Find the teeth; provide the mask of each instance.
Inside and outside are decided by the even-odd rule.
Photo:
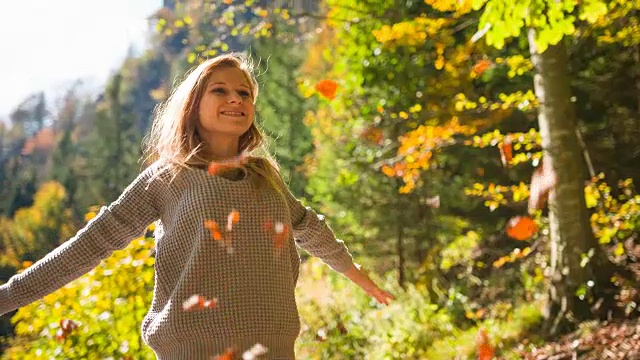
[[[236,116],[242,116],[242,113],[238,112],[227,111],[223,111],[222,114]]]

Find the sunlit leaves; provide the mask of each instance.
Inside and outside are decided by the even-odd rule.
[[[596,210],[591,216],[590,220],[594,233],[601,243],[606,244],[618,241],[622,241],[640,228],[640,195],[638,195],[631,179],[623,180],[617,184],[619,196],[616,198],[612,193],[612,189],[604,180],[604,175],[600,174],[585,187],[585,195],[588,206]]]
[[[118,358],[155,359],[152,351],[141,342],[140,325],[150,306],[154,279],[153,239],[138,238],[123,250],[117,251],[93,270],[59,290],[19,310],[12,320],[16,325],[15,329],[17,337],[15,344],[7,349],[5,357],[17,360],[40,358],[91,359],[114,357]]]
[[[480,183],[475,183],[471,188],[465,188],[465,195],[472,196],[476,196],[484,199],[484,205],[486,206],[492,211],[496,210],[501,205],[512,204],[526,200],[529,195],[529,191],[528,186],[523,182],[521,182],[517,185],[506,186],[504,185],[498,185],[491,183],[486,186]]]
[[[532,251],[531,247],[526,247],[523,249],[516,248],[507,255],[501,257],[494,261],[492,265],[495,268],[500,268],[507,264],[515,262],[528,256]]]
[[[452,22],[447,19],[432,19],[425,17],[418,17],[411,21],[404,21],[390,25],[384,25],[379,29],[372,32],[378,42],[390,47],[397,46],[417,46],[425,42],[426,39],[435,35],[446,25]]]

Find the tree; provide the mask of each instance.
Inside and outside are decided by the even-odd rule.
[[[594,0],[582,3],[572,0],[537,0],[529,2],[515,2],[506,7],[504,2],[495,0],[454,2],[455,1],[425,0],[434,6],[446,11],[466,12],[483,8],[476,37],[486,35],[487,43],[501,49],[507,38],[520,36],[523,28],[527,29],[531,58],[535,71],[534,90],[540,105],[538,119],[544,155],[557,176],[557,185],[551,192],[549,205],[551,281],[547,314],[549,319],[548,330],[551,334],[566,330],[570,324],[593,316],[589,308],[603,297],[612,297],[608,290],[612,285],[609,279],[614,275],[615,267],[609,262],[603,249],[596,241],[590,228],[584,194],[584,180],[586,176],[586,166],[577,136],[577,124],[574,107],[571,101],[571,82],[564,37],[575,33],[576,15],[592,24],[607,14],[607,5],[604,1]]]
[[[97,105],[92,132],[85,140],[82,146],[89,155],[91,162],[87,164],[88,173],[82,185],[82,191],[93,193],[92,199],[96,199],[103,203],[115,200],[119,194],[133,179],[140,169],[138,162],[142,154],[140,145],[142,137],[136,126],[134,117],[122,94],[122,75],[118,73],[111,78],[104,95]]]

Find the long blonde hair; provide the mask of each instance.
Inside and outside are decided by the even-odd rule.
[[[242,71],[250,85],[252,100],[255,105],[260,87],[254,74],[254,64],[250,57],[242,53],[234,53],[220,55],[205,61],[187,73],[185,78],[174,90],[166,101],[157,106],[151,131],[145,140],[144,149],[146,162],[158,161],[161,170],[169,170],[174,177],[183,169],[194,167],[206,168],[213,160],[211,155],[198,133],[196,126],[198,120],[200,103],[210,78],[215,69],[227,67],[236,68]],[[248,131],[241,135],[239,142],[239,156],[249,156],[251,161],[244,162],[243,171],[251,170],[272,185],[276,184],[275,177],[279,177],[277,162],[270,156],[265,146],[264,138],[254,119]]]

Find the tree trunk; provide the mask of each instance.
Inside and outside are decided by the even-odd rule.
[[[534,85],[535,93],[540,103],[538,119],[544,155],[557,175],[557,184],[550,194],[549,205],[550,253],[548,274],[550,279],[549,302],[545,312],[549,335],[568,330],[578,321],[593,317],[589,304],[598,300],[599,294],[611,285],[609,279],[615,269],[596,240],[591,229],[585,201],[584,190],[586,175],[586,168],[576,133],[577,120],[571,99],[566,48],[562,42],[554,46],[550,46],[541,54],[537,52],[534,40],[535,30],[531,29],[529,33],[529,40],[531,57],[535,70]],[[585,256],[591,256],[589,261],[583,267],[582,260]],[[580,296],[580,290],[587,290],[584,294]]]
[[[404,247],[404,228],[402,222],[402,214],[398,211],[396,224],[397,228],[397,244],[396,242],[397,247],[398,265],[398,284],[403,288],[405,288],[405,274],[404,270],[405,266]]]

